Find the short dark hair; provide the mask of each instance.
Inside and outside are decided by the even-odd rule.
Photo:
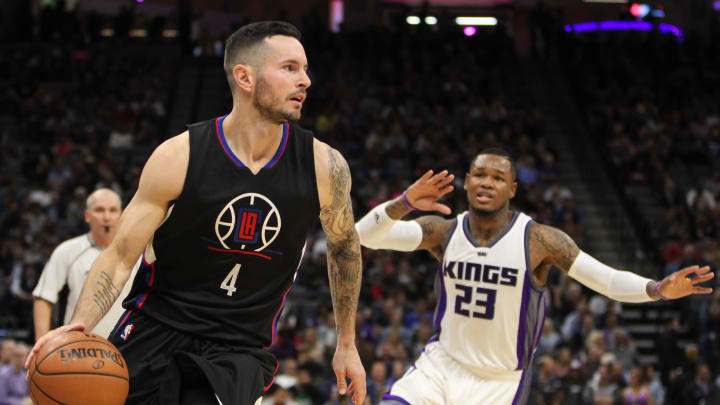
[[[470,169],[474,163],[475,159],[479,156],[484,155],[492,155],[499,156],[504,158],[510,162],[511,168],[512,179],[514,182],[517,178],[517,169],[515,161],[511,154],[505,150],[501,148],[495,147],[492,147],[481,150],[471,162]]]
[[[239,63],[247,63],[247,57],[250,50],[261,43],[267,38],[272,36],[279,35],[287,36],[295,38],[299,41],[301,40],[301,33],[295,26],[289,23],[281,21],[264,21],[248,24],[243,26],[231,34],[225,42],[224,69],[230,86],[233,90],[234,78],[233,80],[232,70],[235,65]]]

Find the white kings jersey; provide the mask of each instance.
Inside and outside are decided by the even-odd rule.
[[[67,304],[63,324],[67,324],[72,316],[83,286],[93,263],[103,250],[93,243],[89,233],[77,237],[69,239],[57,246],[44,268],[37,285],[33,292],[34,297],[40,298],[55,304],[58,299],[59,293],[66,284],[68,288]],[[126,283],[118,298],[105,316],[101,319],[92,332],[106,338],[112,330],[118,319],[123,313],[122,302],[129,292],[131,283]],[[136,264],[133,269],[130,280],[134,278],[138,265]]]
[[[434,320],[436,336],[432,340],[437,339],[449,355],[472,371],[482,375],[525,369],[531,366],[532,356],[539,342],[546,313],[548,295],[545,290],[537,287],[533,281],[529,261],[529,226],[532,220],[525,214],[516,212],[505,230],[486,246],[480,246],[471,238],[469,228],[469,213],[465,212],[457,216],[446,243],[442,262],[436,282],[436,296],[439,297]]]

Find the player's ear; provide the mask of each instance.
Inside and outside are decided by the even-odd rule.
[[[469,178],[469,173],[466,173],[464,180],[463,189],[466,190],[467,190],[467,186]]]
[[[84,218],[85,222],[89,224],[90,222],[90,212],[87,208],[84,212]]]
[[[514,198],[515,197],[518,186],[518,183],[515,181],[513,181],[511,187],[511,193],[510,198]]]
[[[250,65],[238,64],[233,67],[232,71],[235,84],[241,91],[251,92],[254,84],[255,84],[255,73],[253,69]]]

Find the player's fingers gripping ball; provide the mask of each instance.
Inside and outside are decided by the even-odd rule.
[[[125,403],[129,387],[127,366],[121,354],[114,345],[98,335],[76,331],[59,334],[43,346],[31,364],[29,370],[29,388],[31,399],[35,405],[57,404],[78,405],[120,405]]]

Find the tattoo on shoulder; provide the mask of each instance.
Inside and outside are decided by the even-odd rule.
[[[430,251],[435,256],[439,259],[442,255],[443,244],[453,222],[440,217],[434,216],[428,216],[419,218],[416,220],[420,225],[423,235],[423,239],[421,247]]]
[[[425,222],[427,223],[422,223],[421,226],[422,231],[425,236],[429,236],[433,234],[435,232],[436,226],[434,223],[430,222]]]
[[[553,228],[538,224],[533,227],[532,232],[532,239],[538,243],[557,266],[564,270],[568,270],[571,266],[574,259],[579,252],[577,245],[568,235],[561,231]]]

